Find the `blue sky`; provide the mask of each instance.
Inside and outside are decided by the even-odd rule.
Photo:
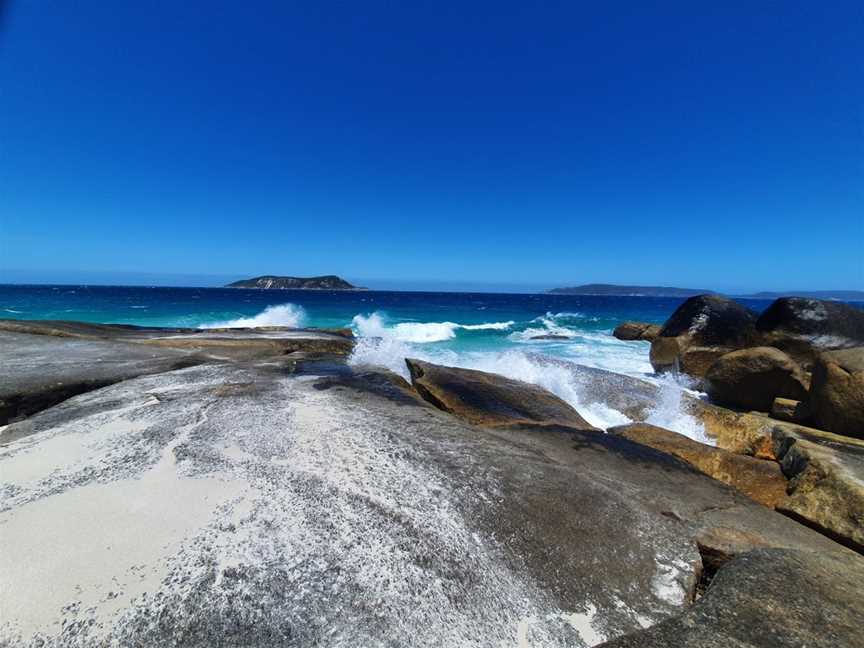
[[[858,2],[619,3],[263,2],[19,2],[8,5],[0,39],[0,281],[51,281],[92,277],[124,283],[146,274],[155,283],[200,283],[227,276],[337,273],[373,287],[456,285],[545,287],[590,282],[679,285],[726,290],[864,288],[864,10]]]

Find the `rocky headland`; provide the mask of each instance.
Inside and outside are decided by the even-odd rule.
[[[335,275],[330,275],[311,277],[298,277],[266,275],[249,279],[236,281],[226,285],[227,288],[266,289],[319,290],[364,290],[364,288],[358,287]]]
[[[574,646],[736,648],[864,646],[859,624],[864,610],[864,436],[862,432],[864,313],[807,299],[775,304],[759,317],[722,296],[697,296],[685,302],[653,337],[651,356],[657,371],[686,373],[704,386],[713,402],[686,396],[683,405],[706,426],[712,446],[645,422],[663,391],[653,383],[559,361],[577,376],[584,398],[626,413],[634,424],[603,431],[591,426],[572,406],[541,388],[492,374],[407,360],[411,382],[384,369],[353,362],[351,331],[301,329],[154,329],[61,322],[0,321],[0,543],[0,611],[0,646]],[[646,340],[647,327],[633,326],[628,339]]]

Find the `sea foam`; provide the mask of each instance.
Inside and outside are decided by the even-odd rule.
[[[391,326],[387,325],[386,317],[380,313],[376,312],[369,315],[356,315],[353,319],[351,325],[360,336],[371,337],[389,338],[411,343],[427,343],[444,341],[456,338],[457,330],[475,331],[480,330],[505,330],[513,325],[514,321],[473,324],[463,324],[446,321],[442,322],[400,322]]]
[[[305,310],[301,306],[290,303],[267,306],[262,312],[250,317],[243,317],[230,320],[211,323],[201,324],[199,328],[249,328],[277,326],[295,328],[303,326],[307,318]]]

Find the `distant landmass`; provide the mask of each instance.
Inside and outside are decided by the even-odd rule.
[[[718,292],[704,289],[696,289],[656,286],[637,286],[602,284],[587,284],[579,286],[557,288],[547,291],[553,294],[608,296],[641,296],[664,297],[688,297],[705,294],[716,294]],[[828,300],[857,301],[864,301],[864,291],[854,290],[804,290],[796,291],[769,292],[765,291],[748,294],[732,295],[741,298],[770,300],[790,296],[804,297]]]
[[[813,291],[802,290],[802,291],[770,292],[760,292],[739,296],[754,299],[764,299],[766,300],[789,296],[804,297],[827,300],[858,301],[864,301],[864,291],[857,290]]]
[[[279,276],[267,275],[244,280],[236,281],[225,286],[229,288],[274,289],[328,290],[364,290],[335,275],[329,275],[303,278],[299,277]]]
[[[666,297],[687,297],[704,294],[716,294],[715,291],[672,287],[654,286],[634,286],[603,284],[587,284],[578,286],[557,288],[547,291],[552,294],[586,295],[603,296],[643,296]]]

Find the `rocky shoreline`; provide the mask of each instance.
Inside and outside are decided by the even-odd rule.
[[[817,300],[780,300],[759,317],[730,300],[712,295],[689,298],[659,330],[637,324],[619,329],[619,338],[651,341],[654,369],[684,373],[704,386],[713,402],[686,397],[684,405],[716,442],[710,446],[644,422],[660,396],[654,384],[600,370],[577,366],[586,397],[626,413],[634,424],[601,430],[589,425],[572,406],[539,387],[491,374],[407,359],[411,382],[381,368],[354,364],[350,331],[270,329],[154,329],[62,322],[0,321],[0,493],[1,645],[48,646],[343,646],[689,646],[695,647],[864,646],[858,627],[864,608],[864,429],[862,425],[864,312]]]

